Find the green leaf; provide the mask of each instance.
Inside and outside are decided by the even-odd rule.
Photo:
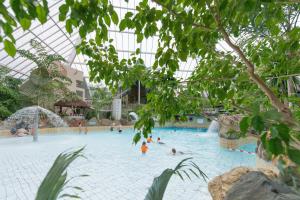
[[[162,200],[166,189],[170,179],[174,173],[175,172],[171,169],[167,169],[158,177],[154,178],[154,180],[151,186],[148,191],[147,196],[146,194],[145,200]]]
[[[140,48],[137,48],[135,54],[137,55],[141,53],[141,52]]]
[[[104,16],[104,20],[107,25],[110,26],[111,25],[111,21],[109,16],[106,14]]]
[[[263,20],[263,17],[260,13],[257,17],[256,15],[255,22],[256,27],[257,26],[260,26],[261,25]]]
[[[68,33],[71,34],[73,32],[71,19],[68,19],[66,22],[66,26],[65,27]]]
[[[179,57],[182,61],[186,61],[188,56],[188,51],[184,50],[185,51],[180,51],[179,53]]]
[[[36,8],[37,16],[39,21],[43,24],[47,21],[47,11],[40,5],[39,4]]]
[[[261,141],[262,143],[264,148],[267,149],[267,132],[265,132],[261,135],[260,139],[261,137]]]
[[[288,126],[284,124],[279,124],[275,126],[278,131],[278,133],[281,139],[287,144],[289,143],[291,135],[290,137],[290,130]]]
[[[97,45],[100,45],[101,43],[102,37],[101,39],[101,35],[100,31],[101,33],[100,29],[97,29],[95,39]]]
[[[254,9],[257,2],[255,1],[257,0],[247,0],[243,3],[244,5],[244,7],[245,11],[249,12]]]
[[[258,115],[257,115],[253,117],[251,123],[251,124],[256,131],[260,132],[264,130],[264,123],[262,117]]]
[[[84,146],[83,148],[69,152],[62,153],[58,155],[52,166],[43,180],[38,189],[35,200],[56,199],[60,196],[60,194],[63,190],[64,186],[69,182],[67,179],[67,171],[66,173],[67,168],[73,161],[79,157],[83,157],[82,152],[84,150]],[[71,197],[70,193],[67,196]],[[71,195],[75,198],[76,198],[76,194],[75,196]]]
[[[120,23],[119,26],[120,31],[122,31],[126,29],[127,25],[127,19],[123,19],[123,21],[122,19]]]
[[[66,4],[64,4],[59,7],[60,14],[66,15],[69,9],[69,6]]]
[[[125,18],[129,18],[133,16],[133,13],[132,12],[128,12],[125,14]]]
[[[250,125],[249,121],[249,117],[245,117],[241,120],[239,126],[240,124],[240,129],[242,133],[246,133],[247,132]]]
[[[267,145],[268,149],[272,154],[276,155],[276,156],[281,154],[284,153],[284,149],[281,141],[279,138],[274,138],[270,139],[268,142],[267,140]]]
[[[4,48],[5,50],[8,54],[9,55],[13,57],[14,57],[16,53],[16,49],[13,43],[10,41],[6,39],[4,41]]]
[[[279,133],[276,127],[277,126],[272,126],[270,129],[272,138],[277,138],[279,135]]]
[[[86,28],[83,26],[82,25],[79,29],[79,33],[81,37],[81,38],[85,38],[86,36]]]
[[[108,4],[108,0],[102,0],[102,2],[105,6],[106,5]]]
[[[300,151],[299,149],[291,148],[289,149],[288,150],[288,155],[291,160],[298,165],[300,165]]]
[[[187,164],[186,163],[187,161],[191,159],[192,158],[186,158],[181,161],[174,169],[168,169],[164,170],[162,174],[158,177],[154,178],[153,182],[151,186],[148,190],[148,192],[145,198],[145,200],[162,200],[168,184],[171,178],[174,174],[179,176],[183,181],[184,179],[180,172],[182,172],[189,178],[191,177],[190,176],[187,171],[186,171],[182,169],[188,166],[194,167],[195,171],[190,169],[194,175],[198,178],[201,176],[205,181],[207,177],[200,169],[195,163],[191,162]],[[199,175],[197,173],[198,171]]]
[[[111,16],[112,20],[115,25],[117,25],[119,23],[119,19],[117,13],[113,10],[112,9]]]
[[[23,30],[26,30],[30,28],[31,24],[31,20],[30,19],[22,18],[20,21],[21,27],[22,25]]]
[[[252,111],[255,115],[259,114],[260,110],[260,104],[257,102],[253,102],[251,105],[251,109]]]
[[[267,119],[278,121],[281,119],[281,114],[276,110],[270,110],[268,111],[267,111],[263,113],[263,117]]]
[[[138,134],[137,132],[133,138],[133,142],[135,145],[140,141],[141,137],[141,133],[139,131]]]
[[[142,42],[143,38],[143,34],[139,33],[137,35],[137,43],[138,43]]]
[[[220,12],[221,11],[225,9],[228,3],[228,0],[223,0],[219,7]]]
[[[75,4],[74,3],[74,0],[66,0],[66,4],[71,5]]]

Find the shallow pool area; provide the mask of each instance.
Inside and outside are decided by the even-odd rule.
[[[131,143],[134,133],[133,129],[125,129],[122,134],[108,131],[90,132],[86,135],[75,133],[64,133],[57,135],[41,135],[37,143],[32,143],[32,137],[14,138],[0,138],[0,200],[33,200],[39,185],[56,158],[58,154],[71,148],[86,146],[84,153],[87,159],[80,158],[73,163],[68,170],[69,177],[85,174],[90,176],[74,179],[69,185],[82,187],[85,191],[78,194],[85,200],[139,200],[144,199],[148,189],[151,185],[154,177],[159,176],[165,168],[174,168],[178,162],[187,157],[193,157],[193,161],[205,172],[210,179],[227,171],[234,167],[241,166],[255,167],[255,155],[224,149],[219,146],[217,133],[206,133],[205,129],[155,128],[152,134],[155,142],[158,136],[165,145],[160,145],[156,143],[148,144],[149,150],[145,157],[140,154],[140,143],[136,146]],[[187,178],[184,182],[178,177],[174,176],[168,185],[164,200],[211,200],[205,180],[194,178],[190,182]],[[188,154],[175,156],[170,154],[171,147]],[[255,144],[248,144],[246,149],[255,149]]]

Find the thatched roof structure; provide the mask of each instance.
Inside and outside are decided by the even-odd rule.
[[[90,108],[90,106],[86,102],[82,100],[78,100],[68,101],[61,100],[57,102],[53,105],[55,106],[64,107],[69,107],[84,108]]]

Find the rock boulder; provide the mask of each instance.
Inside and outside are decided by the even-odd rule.
[[[238,181],[230,188],[225,196],[224,200],[300,200],[300,194],[297,194],[286,185],[270,179],[263,173],[258,171],[252,171],[241,176],[239,181]]]
[[[239,122],[241,121],[242,117],[242,115],[220,115],[218,119],[218,120],[220,127],[219,131],[220,137],[226,138],[229,139],[234,139],[239,138],[239,134],[238,134],[240,131]]]
[[[242,176],[249,173],[250,172],[254,171],[253,169],[246,167],[237,167],[228,172],[216,177],[210,181],[208,185],[208,189],[213,199],[214,200],[224,200],[226,194],[236,182],[238,182]],[[265,173],[268,177],[273,178],[277,176],[273,171],[262,169],[263,173]]]
[[[251,170],[250,168],[244,167],[239,167],[232,169],[232,170],[214,178],[214,179],[210,181],[208,185],[208,189],[213,199],[214,200],[223,200],[227,192],[231,187],[234,183],[238,181],[242,175],[249,173]]]

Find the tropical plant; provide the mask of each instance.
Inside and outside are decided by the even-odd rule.
[[[70,164],[76,159],[80,157],[84,157],[82,153],[84,149],[84,147],[77,150],[70,151],[68,152],[64,152],[58,155],[52,166],[43,180],[41,184],[38,189],[35,200],[55,200],[59,198],[67,197],[75,199],[81,198],[77,195],[70,194],[66,193],[63,193],[65,189],[70,188],[75,189],[73,190],[83,191],[83,189],[77,186],[72,187],[67,185],[70,181],[77,177],[74,177],[69,179],[67,179],[67,169]],[[86,175],[79,175],[78,177],[84,177],[88,175]]]
[[[20,79],[17,79],[9,75],[10,70],[6,67],[2,66],[0,66],[0,119],[4,119],[6,118],[19,109],[27,103],[29,103],[27,98],[23,95],[20,93],[19,88],[20,84],[22,83]]]
[[[125,88],[131,87],[139,79],[150,92],[147,96],[147,103],[140,111],[140,118],[135,127],[146,137],[154,126],[153,118],[157,116],[160,124],[164,124],[167,120],[173,119],[175,115],[185,113],[187,108],[201,112],[204,104],[194,102],[188,106],[192,98],[201,98],[206,97],[212,107],[222,104],[226,110],[233,110],[244,114],[245,116],[240,125],[243,134],[251,127],[260,133],[265,148],[276,157],[288,156],[295,164],[300,165],[299,132],[299,122],[294,116],[298,106],[289,107],[272,86],[267,83],[274,75],[285,76],[299,75],[300,63],[299,25],[300,5],[299,0],[270,0],[266,1],[246,0],[208,0],[204,1],[194,0],[141,0],[133,13],[130,9],[120,21],[112,3],[106,0],[100,1],[66,1],[59,9],[59,20],[65,21],[67,33],[71,33],[78,28],[82,42],[77,51],[89,57],[87,64],[90,69],[90,77],[92,81],[103,81],[114,91],[119,88],[120,84]],[[119,26],[120,32],[130,28],[136,35],[137,42],[140,43],[146,38],[158,36],[159,41],[154,64],[146,67],[140,56],[140,48],[128,59],[119,59],[117,51],[109,37],[108,31],[112,23]],[[197,60],[197,65],[191,77],[187,80],[179,80],[175,78],[175,73],[179,68],[181,63],[189,58]],[[39,18],[41,22],[41,12],[27,12],[31,19]],[[13,23],[5,12],[0,10],[9,26]],[[12,54],[14,50],[9,43],[4,41],[6,50]],[[13,9],[13,13],[20,23],[22,18],[27,19]],[[91,40],[85,40],[88,33],[94,33]],[[24,2],[20,5],[21,11],[26,6]],[[44,11],[42,6],[38,4],[40,10]],[[271,130],[271,134],[267,134],[266,130]],[[12,33],[11,28],[5,31]],[[6,27],[4,22],[1,27]],[[221,48],[226,43],[226,48]],[[42,2],[46,6],[46,0]]]
[[[131,29],[136,33],[138,44],[146,38],[158,35],[159,40],[154,63],[150,68],[145,66],[143,60],[139,58],[140,48],[128,59],[119,60],[117,51],[112,42],[105,34],[105,29],[98,30],[95,25],[94,29],[85,23],[83,17],[78,17],[79,27],[90,27],[82,31],[81,37],[84,39],[86,34],[93,30],[98,32],[94,39],[88,40],[83,40],[79,49],[81,53],[87,56],[91,80],[104,80],[112,89],[116,89],[120,84],[125,88],[139,79],[150,91],[147,96],[147,104],[141,109],[139,114],[140,118],[134,127],[142,131],[138,135],[148,136],[155,124],[153,118],[157,117],[160,124],[164,124],[168,120],[172,119],[177,114],[183,114],[190,110],[202,111],[208,99],[211,107],[223,105],[225,110],[233,110],[246,116],[241,123],[242,134],[246,134],[251,127],[261,135],[263,144],[267,151],[276,157],[288,156],[292,161],[300,165],[300,152],[298,139],[300,128],[299,121],[293,117],[294,110],[289,107],[277,91],[268,84],[269,80],[275,76],[284,76],[299,75],[300,71],[299,54],[300,49],[299,36],[300,31],[298,17],[300,13],[300,3],[296,2],[272,1],[260,1],[244,0],[243,2],[235,0],[212,0],[204,1],[176,0],[170,1],[152,0],[157,6],[150,4],[148,0],[143,0],[138,4],[136,13],[128,11],[118,25],[120,30]],[[197,59],[197,65],[191,77],[187,80],[179,80],[174,77],[181,61],[186,62],[188,58]],[[76,5],[66,3],[62,7],[61,13],[65,16],[76,11]],[[93,21],[101,27],[111,25],[105,20],[99,23],[98,16],[92,15]],[[103,9],[110,8],[110,4],[99,4],[97,9]],[[189,103],[195,98],[200,103]],[[113,15],[109,12],[105,13],[113,19]],[[224,44],[228,46],[224,49],[219,48]],[[271,130],[271,135],[267,134],[266,130]],[[205,101],[201,101],[202,97],[207,97]],[[141,136],[135,136],[135,142]],[[86,9],[92,9],[90,4]]]
[[[112,97],[111,93],[107,91],[103,88],[97,88],[93,90],[92,97],[92,106],[96,115],[96,118],[99,120],[101,116],[102,110],[106,108],[110,108],[110,107],[112,103]]]
[[[148,191],[147,196],[146,194],[145,200],[162,200],[166,189],[168,184],[170,180],[173,175],[178,175],[183,181],[184,179],[184,175],[185,177],[191,180],[191,175],[193,175],[197,177],[198,178],[202,177],[205,182],[208,178],[207,175],[192,161],[191,160],[191,158],[188,158],[184,159],[180,162],[178,164],[174,169],[167,169],[163,171],[161,175],[155,178],[151,186]],[[186,171],[184,168],[191,166]],[[190,163],[187,163],[187,161],[190,161]]]
[[[60,55],[52,54],[48,54],[45,48],[39,42],[35,40],[31,40],[30,43],[36,52],[31,52],[27,50],[16,50],[20,55],[34,62],[38,67],[32,71],[28,79],[21,86],[21,91],[31,99],[34,103],[46,108],[52,109],[55,102],[61,99],[66,98],[73,96],[68,88],[72,81],[62,73],[63,69],[60,67],[60,63],[65,61]]]

